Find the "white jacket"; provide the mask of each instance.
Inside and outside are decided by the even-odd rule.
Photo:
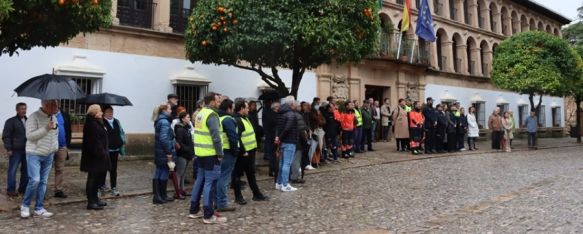
[[[48,156],[58,151],[58,130],[56,129],[47,130],[46,127],[51,118],[56,122],[57,120],[56,116],[49,116],[39,109],[39,110],[31,114],[28,119],[26,123],[26,135],[27,139],[26,146],[26,151],[27,155]]]
[[[476,118],[474,114],[469,114],[467,115],[468,127],[468,137],[479,137],[479,127],[477,123]]]

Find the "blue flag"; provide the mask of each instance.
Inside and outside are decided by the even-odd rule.
[[[426,41],[433,42],[436,40],[436,36],[435,31],[433,26],[433,22],[431,12],[428,4],[428,0],[422,0],[421,6],[419,12],[416,29],[416,33],[419,37],[424,39]]]

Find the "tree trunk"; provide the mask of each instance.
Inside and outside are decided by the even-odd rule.
[[[577,124],[576,122],[577,134],[577,143],[582,143],[581,128],[581,105],[583,101],[582,98],[576,98],[576,102],[575,100],[577,106],[576,111],[576,118]]]
[[[540,95],[539,102],[535,107],[534,100],[534,93],[530,93],[529,96],[529,100],[531,105],[530,106],[531,111],[534,111],[536,116],[538,117],[539,115],[540,109],[542,102],[542,95]]]
[[[292,79],[292,85],[290,95],[294,96],[296,99],[297,101],[299,88],[305,69],[303,68],[293,68]]]

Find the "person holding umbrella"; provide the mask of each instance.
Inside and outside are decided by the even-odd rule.
[[[31,114],[26,123],[26,136],[27,140],[26,144],[27,164],[29,180],[20,209],[20,214],[22,218],[26,218],[30,217],[30,206],[33,197],[36,196],[34,212],[35,215],[47,218],[53,216],[53,213],[49,212],[43,207],[47,183],[53,160],[53,156],[58,150],[58,128],[55,115],[58,110],[56,100],[42,100],[42,108]]]
[[[105,125],[103,119],[103,113],[99,105],[95,104],[88,107],[87,115],[85,121],[83,132],[82,152],[80,170],[88,173],[86,185],[86,194],[88,202],[87,207],[88,210],[103,210],[107,203],[99,200],[98,195],[98,191],[101,179],[106,175],[107,171],[111,169],[111,163],[109,151],[109,140],[107,127]]]
[[[125,133],[119,120],[114,117],[114,108],[110,105],[104,105],[103,110],[103,121],[104,125],[107,130],[107,135],[109,142],[109,158],[111,161],[111,166],[109,171],[110,175],[110,183],[111,189],[110,194],[113,196],[120,196],[117,186],[117,168],[119,155],[124,155],[125,151],[124,146],[126,142]],[[100,187],[105,187],[106,179],[107,172],[103,174],[100,183]]]

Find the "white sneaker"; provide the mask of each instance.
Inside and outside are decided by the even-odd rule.
[[[50,212],[49,212],[45,209],[43,208],[39,210],[35,210],[34,213],[37,217],[38,216],[45,218],[48,218],[53,216],[54,214]]]
[[[203,217],[202,213],[200,211],[199,213],[193,214],[189,214],[188,218],[193,219],[198,219]]]
[[[310,165],[309,165],[304,168],[307,170],[313,170],[317,168],[315,168]]]
[[[203,223],[206,224],[217,224],[224,223],[228,220],[227,219],[226,217],[220,217],[216,215],[214,215],[210,218],[208,219],[204,219],[203,217]]]
[[[286,186],[281,188],[281,191],[284,192],[290,192],[297,191],[298,189],[293,187],[289,184]]]
[[[29,218],[30,216],[30,211],[29,207],[27,207],[21,206],[20,209],[20,214],[21,218]]]
[[[276,183],[275,185],[275,189],[277,190],[281,190],[283,186],[280,184]]]

